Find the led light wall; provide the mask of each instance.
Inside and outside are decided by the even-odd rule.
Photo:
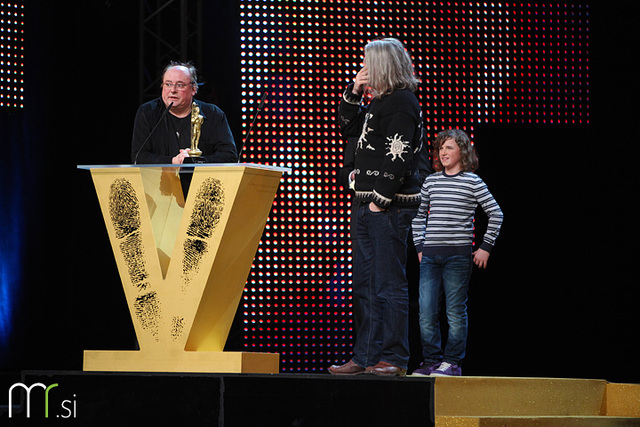
[[[22,255],[22,241],[24,232],[23,219],[22,186],[14,169],[21,159],[15,159],[11,147],[20,143],[20,139],[12,136],[21,134],[11,110],[24,108],[23,85],[24,8],[21,2],[4,2],[0,0],[0,114],[5,110],[7,115],[0,116],[0,144],[3,148],[7,162],[0,165],[0,230],[0,364],[7,363],[13,350],[11,341],[16,324],[16,305],[20,297],[22,273],[21,267]]]
[[[24,108],[24,7],[23,2],[0,2],[0,107]]]
[[[336,125],[336,114],[342,91],[361,67],[363,46],[371,39],[394,36],[404,42],[411,53],[422,85],[417,93],[423,109],[426,128],[431,139],[442,128],[459,127],[473,135],[476,128],[486,124],[579,125],[589,123],[589,8],[578,2],[551,4],[542,2],[377,1],[262,1],[240,0],[240,10],[243,117],[244,133],[249,129],[261,97],[266,93],[268,97],[245,146],[242,161],[291,167],[292,173],[284,175],[245,290],[242,305],[246,350],[280,353],[283,372],[325,372],[328,365],[349,360],[353,337],[351,282],[351,253],[349,243],[350,194],[337,184],[337,173],[342,164],[342,141]]]

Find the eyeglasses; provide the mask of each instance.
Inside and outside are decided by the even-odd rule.
[[[188,87],[194,84],[193,82],[187,83],[179,82],[175,83],[169,82],[165,82],[161,85],[165,88],[170,90],[175,86],[177,90],[184,90]]]

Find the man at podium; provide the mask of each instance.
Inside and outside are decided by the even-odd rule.
[[[192,63],[172,62],[164,69],[161,96],[140,106],[135,116],[131,155],[133,164],[181,164],[189,157],[192,144],[192,108],[198,107],[198,146],[201,151],[200,162],[209,163],[237,163],[237,149],[226,116],[222,110],[216,105],[193,99],[198,90],[197,71]]]

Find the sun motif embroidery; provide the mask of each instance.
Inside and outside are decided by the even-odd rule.
[[[409,146],[409,141],[403,141],[402,138],[404,136],[396,134],[392,137],[387,137],[388,143],[387,142],[388,150],[387,155],[392,155],[392,161],[394,161],[399,157],[403,161],[405,160],[402,155],[409,152],[408,148]]]

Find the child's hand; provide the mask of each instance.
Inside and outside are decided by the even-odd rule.
[[[485,269],[490,255],[490,253],[485,250],[481,249],[478,249],[478,250],[472,253],[473,257],[473,261],[475,265],[481,268]]]

